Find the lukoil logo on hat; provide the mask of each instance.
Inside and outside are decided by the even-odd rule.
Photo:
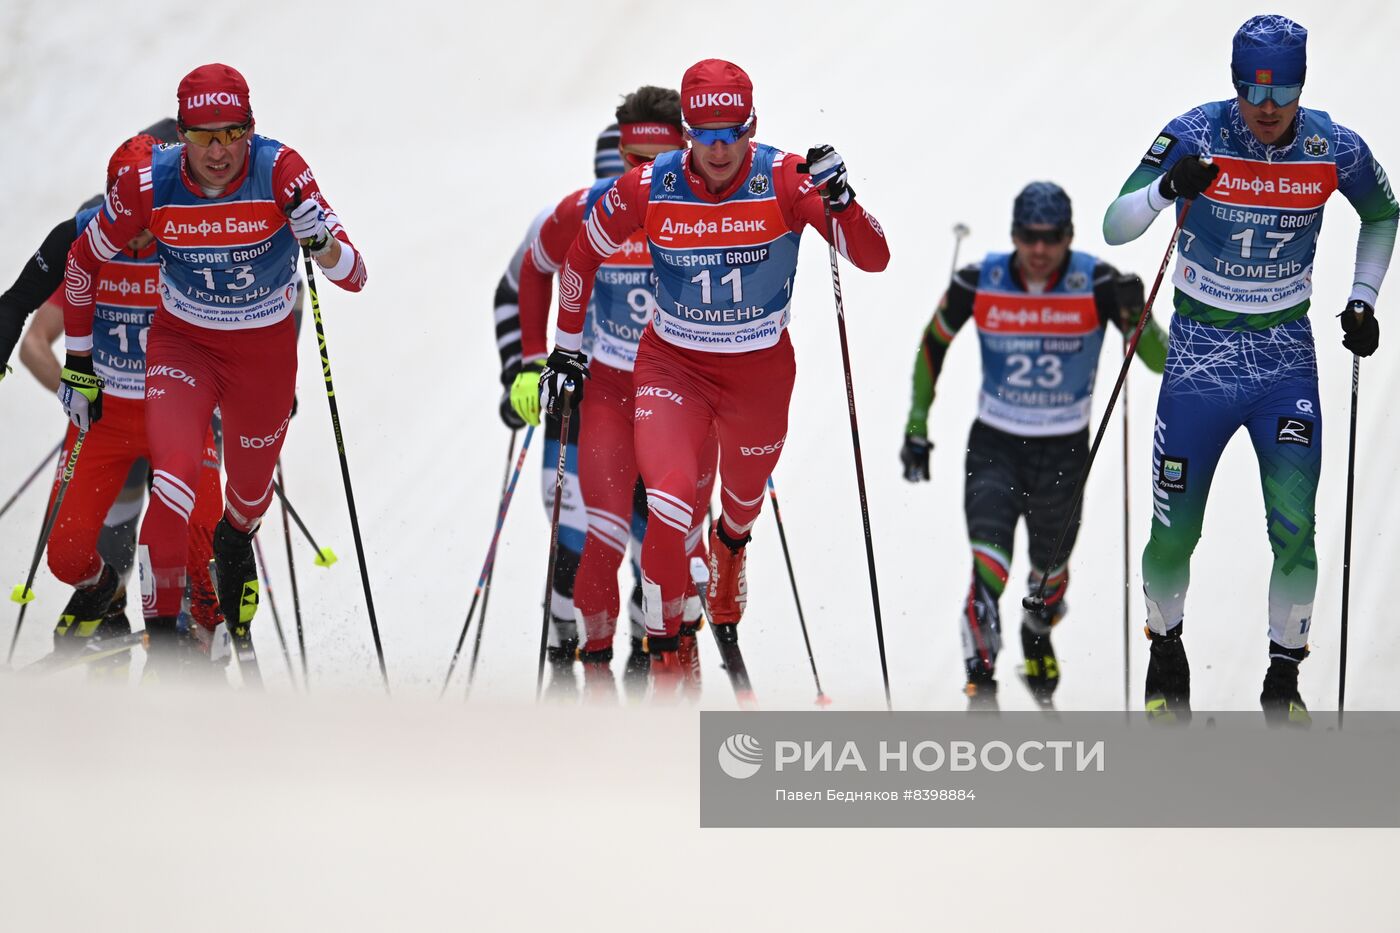
[[[763,758],[763,750],[760,741],[747,734],[740,733],[729,736],[721,745],[718,752],[718,761],[721,768],[729,777],[740,780],[750,778],[761,769]]]
[[[726,123],[735,125],[744,123],[753,109],[752,82],[742,68],[730,62],[718,59],[707,59],[694,64],[683,75],[681,87],[682,115],[685,122],[693,126],[705,123]]]

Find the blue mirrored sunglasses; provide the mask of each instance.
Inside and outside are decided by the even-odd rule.
[[[683,121],[682,126],[687,136],[695,142],[703,146],[711,145],[717,142],[728,144],[736,143],[750,131],[754,122],[754,115],[751,111],[749,118],[742,124],[712,129],[702,129],[693,127]]]
[[[1299,98],[1302,90],[1303,85],[1270,85],[1254,84],[1236,81],[1235,85],[1239,95],[1252,105],[1259,106],[1268,100],[1272,100],[1280,107],[1293,103]]]

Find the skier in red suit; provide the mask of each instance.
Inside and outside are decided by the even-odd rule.
[[[589,364],[582,351],[582,326],[596,272],[640,229],[646,234],[657,284],[656,306],[640,343],[635,365],[634,444],[648,496],[649,518],[642,559],[646,622],[655,690],[665,696],[685,676],[678,648],[688,574],[685,537],[695,522],[696,489],[702,474],[701,451],[712,429],[717,430],[721,454],[721,516],[711,532],[708,601],[716,625],[736,625],[746,603],[745,546],[761,508],[765,485],[784,447],[795,365],[787,328],[801,230],[815,226],[851,262],[867,272],[884,270],[890,255],[880,226],[855,200],[841,156],[830,146],[813,147],[805,160],[753,141],[757,122],[751,79],[736,64],[712,59],[699,62],[684,73],[681,89],[683,125],[690,145],[630,170],[594,207],[561,268],[557,340],[540,381],[544,404],[552,410],[562,403],[567,383],[576,404],[585,390]]]

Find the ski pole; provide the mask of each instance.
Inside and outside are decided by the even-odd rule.
[[[961,244],[963,239],[970,235],[970,228],[966,225],[962,223],[956,223],[953,228],[953,232],[955,239],[950,272],[950,281],[956,274],[958,266],[958,258]]]
[[[487,573],[482,594],[482,606],[480,619],[474,641],[471,660],[468,672],[467,693],[469,693],[474,680],[484,628],[491,589],[494,576],[494,556]],[[508,477],[515,444],[516,431],[512,430],[508,451],[506,467]],[[503,477],[503,497],[514,484],[513,480]],[[527,431],[524,447],[528,448],[531,433],[531,429]],[[520,461],[523,466],[525,456],[525,449],[522,449]],[[519,466],[514,475],[519,476]]]
[[[1122,414],[1123,430],[1123,551],[1122,565],[1123,575],[1123,689],[1125,713],[1130,711],[1130,624],[1131,604],[1130,547],[1130,438],[1129,415],[1129,382],[1125,377],[1122,390],[1123,404]],[[1125,357],[1129,355],[1128,336],[1124,334]]]
[[[329,408],[336,444],[358,562],[370,625],[379,668],[386,693],[391,692],[386,663],[377,620],[349,469],[346,449],[332,377],[326,337],[319,302],[315,272],[309,244],[303,241],[301,245]],[[301,194],[298,187],[294,194],[292,205],[300,204]]]
[[[1338,698],[1338,724],[1341,729],[1344,714],[1348,641],[1354,486],[1359,390],[1360,356],[1354,353],[1352,370],[1345,521],[1343,571],[1341,602],[1341,619]],[[1359,321],[1364,315],[1364,306],[1359,301],[1350,308]]]
[[[273,484],[273,488],[280,502],[285,515],[289,515],[303,535],[317,553],[314,562],[316,566],[329,567],[339,559],[329,547],[324,548],[320,547],[305,523],[288,499],[279,477]]]
[[[887,709],[893,711],[888,670],[869,511],[860,445],[850,357],[845,321],[834,225],[829,204],[824,205],[830,264],[849,415],[857,484],[862,517],[870,585],[882,678]]]
[[[269,604],[273,618],[274,626],[288,670],[294,692],[297,688],[296,673],[285,637],[280,615],[277,605],[273,588],[267,568],[267,564],[261,548],[258,536],[254,536],[254,545],[257,562],[261,571],[262,579],[266,585]]]
[[[542,695],[544,670],[549,629],[552,615],[552,596],[557,560],[560,514],[566,471],[566,459],[574,393],[572,381],[566,382],[562,398],[560,449],[555,480],[554,498],[552,512],[548,563],[541,634],[539,645],[537,668],[537,703]]]
[[[290,513],[286,499],[283,495],[280,500],[282,511],[283,536],[287,559],[298,645],[301,663],[301,673],[303,686],[309,693],[309,675],[298,582],[296,574],[290,527],[288,517]],[[280,458],[276,467],[276,486],[280,491],[285,483]]]
[[[1059,566],[1063,547],[1070,528],[1076,520],[1089,474],[1118,397],[1123,387],[1138,344],[1167,269],[1178,238],[1194,201],[1188,199],[1181,210],[1152,288],[1130,338],[1119,373],[1079,478],[1072,502],[1052,555],[1051,567]],[[1044,599],[1049,573],[1042,576],[1036,593],[1022,598],[1023,608],[1031,612],[1042,612],[1045,603]]]
[[[62,439],[58,444],[48,453],[25,479],[18,488],[0,508],[0,519],[4,516],[18,499],[49,464],[49,462],[58,456],[62,447]]]
[[[476,587],[439,694],[440,699],[445,693],[459,659],[478,600],[488,587],[494,568],[496,552],[506,514],[518,479],[525,461],[534,430],[532,425],[527,430],[513,474],[508,474],[508,483],[503,489],[501,500],[498,507],[494,530]],[[482,621],[478,627],[476,648],[479,648],[481,627],[484,623],[485,609],[483,604]],[[513,454],[516,432],[512,431],[509,453]],[[474,671],[476,656],[474,652],[472,667]],[[508,456],[507,465],[508,470],[511,462]]]
[[[79,430],[63,470],[52,507],[47,510],[26,580],[12,589],[11,600],[22,605],[7,653],[7,664],[11,663],[28,605],[35,597],[32,586],[49,537],[74,474],[87,431]]]
[[[794,598],[795,604],[808,657],[817,691],[816,703],[820,706],[830,705],[831,700],[824,692],[821,686],[807,627],[801,604],[787,540],[774,484],[771,475],[766,482],[771,502]]]

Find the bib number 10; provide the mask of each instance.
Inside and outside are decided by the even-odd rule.
[[[736,268],[718,280],[720,285],[732,285],[732,302],[737,303],[744,301],[740,269]],[[689,281],[693,284],[699,284],[701,291],[701,301],[705,304],[712,304],[712,287],[710,270],[703,270]]]

